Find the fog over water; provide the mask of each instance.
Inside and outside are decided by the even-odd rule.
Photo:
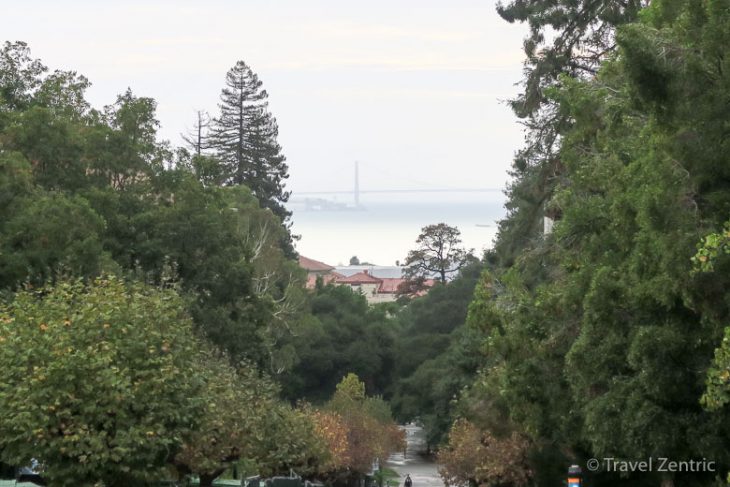
[[[415,248],[415,241],[423,226],[443,222],[459,228],[465,247],[475,249],[478,255],[486,248],[490,248],[496,233],[496,222],[504,216],[504,195],[500,192],[488,193],[436,193],[429,195],[361,195],[362,211],[349,210],[337,211],[306,211],[303,202],[293,201],[290,207],[293,211],[293,232],[302,236],[295,246],[300,254],[334,265],[347,265],[351,256],[357,255],[360,260],[380,265],[394,265],[397,260],[403,262],[409,250]],[[348,197],[343,196],[338,199],[329,198],[344,204],[352,204]]]

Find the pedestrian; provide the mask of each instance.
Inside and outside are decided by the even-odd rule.
[[[409,473],[407,475],[404,482],[404,487],[412,487],[412,480]]]

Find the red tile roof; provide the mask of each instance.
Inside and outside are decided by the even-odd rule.
[[[406,280],[402,278],[377,278],[369,274],[367,270],[348,277],[337,277],[334,281],[335,284],[346,284],[350,285],[371,284],[378,284],[376,294],[394,294],[398,292],[399,288]],[[425,288],[429,288],[435,285],[435,280],[429,279],[423,282]],[[419,296],[426,293],[428,289],[422,289],[414,294]],[[331,280],[326,281],[330,282]]]
[[[309,271],[305,288],[314,289],[318,278],[321,278],[325,285],[329,283],[351,285],[373,284],[377,285],[376,294],[396,294],[401,286],[406,280],[402,278],[378,278],[370,274],[368,270],[364,270],[355,274],[348,276],[342,274],[335,271],[333,267],[315,260],[300,256],[299,261],[300,266]],[[426,288],[432,287],[435,283],[434,279],[429,279],[424,282]],[[423,289],[413,294],[419,296],[425,294],[428,289]]]
[[[312,273],[308,275],[306,285],[305,287],[308,289],[314,289],[318,278],[322,279],[324,285],[334,282],[339,278],[344,277],[343,275],[336,272],[332,272],[327,274],[317,275]]]
[[[300,255],[299,258],[299,265],[306,270],[312,272],[330,271],[334,269],[334,267],[329,265]]]
[[[380,283],[384,280],[372,276],[366,271],[365,271],[347,277],[339,278],[335,281],[338,283],[345,284],[355,284]]]
[[[379,293],[393,293],[397,292],[398,288],[405,280],[401,278],[382,278],[382,283],[379,289]]]

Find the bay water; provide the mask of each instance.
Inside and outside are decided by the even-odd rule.
[[[372,194],[361,196],[360,209],[355,209],[352,201],[332,198],[333,206],[339,205],[340,209],[312,209],[312,205],[305,205],[303,200],[293,199],[289,207],[293,212],[293,233],[301,236],[295,246],[300,254],[332,265],[347,265],[352,256],[376,265],[394,265],[398,262],[403,263],[408,252],[416,247],[415,242],[424,225],[443,223],[459,228],[464,247],[475,250],[476,255],[481,256],[483,250],[491,247],[497,231],[496,222],[504,217],[504,196],[501,192],[481,193],[454,193],[378,195]]]

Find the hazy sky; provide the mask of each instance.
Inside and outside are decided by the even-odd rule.
[[[23,1],[2,6],[2,39],[28,41],[34,55],[52,68],[72,69],[87,76],[93,84],[88,97],[96,107],[108,104],[129,85],[137,95],[156,98],[162,137],[180,144],[179,133],[192,125],[195,109],[205,109],[215,114],[226,71],[241,58],[259,74],[270,96],[270,107],[280,125],[280,140],[290,165],[290,188],[296,191],[352,188],[353,160],[361,161],[361,188],[480,187],[503,187],[513,152],[522,144],[521,128],[503,101],[514,94],[521,74],[521,39],[526,28],[505,23],[495,12],[494,2],[470,0],[351,0],[129,1]]]

